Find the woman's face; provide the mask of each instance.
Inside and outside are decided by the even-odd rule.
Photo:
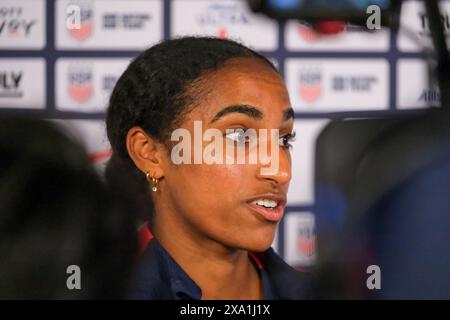
[[[288,138],[293,129],[293,114],[285,85],[281,77],[262,62],[253,58],[230,59],[224,67],[208,76],[203,84],[207,86],[206,93],[201,95],[203,100],[186,116],[179,128],[188,130],[193,141],[195,136],[194,121],[201,121],[202,132],[212,128],[220,130],[224,149],[223,163],[206,164],[203,158],[200,164],[174,164],[169,152],[164,171],[164,177],[161,181],[161,195],[154,200],[157,207],[171,208],[175,219],[183,222],[183,230],[190,233],[197,238],[205,238],[219,243],[227,247],[258,251],[266,250],[272,243],[277,225],[283,214],[288,187],[291,177],[291,162]],[[269,168],[271,164],[262,164],[259,156],[256,163],[250,163],[248,157],[243,165],[236,163],[238,148],[243,148],[248,156],[251,146],[243,141],[240,133],[226,133],[226,129],[255,129],[257,133],[261,133],[260,129],[267,129],[269,138],[271,129],[278,129],[280,140],[271,140],[268,144],[268,154],[275,161],[271,152],[278,152],[278,163],[272,172],[263,172],[261,168]],[[233,157],[225,148],[227,142],[235,143]],[[201,152],[214,140],[203,142]],[[195,151],[193,142],[191,154],[193,160]],[[260,139],[257,148],[261,148]]]

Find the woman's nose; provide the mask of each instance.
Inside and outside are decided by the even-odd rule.
[[[273,181],[280,185],[283,185],[289,183],[292,177],[291,166],[291,159],[289,151],[284,150],[283,148],[279,147],[276,152],[279,154],[275,157],[272,153],[270,157],[269,156],[270,162],[267,164],[262,164],[259,169],[258,176],[263,179],[268,179]]]

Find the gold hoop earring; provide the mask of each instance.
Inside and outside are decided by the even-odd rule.
[[[152,184],[152,188],[151,189],[153,192],[157,192],[158,188],[158,179],[153,176],[154,175],[150,176],[150,172],[146,172],[146,177],[147,181],[151,183]]]

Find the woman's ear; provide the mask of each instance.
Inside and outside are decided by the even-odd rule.
[[[143,172],[143,175],[150,171],[150,175],[158,179],[164,176],[164,171],[162,166],[164,162],[162,151],[162,145],[148,135],[141,127],[135,126],[128,131],[126,138],[126,144],[129,155],[139,170]]]

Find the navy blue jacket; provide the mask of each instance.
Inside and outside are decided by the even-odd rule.
[[[138,265],[130,294],[131,299],[148,300],[200,300],[201,296],[201,290],[195,283],[182,269],[159,243],[156,239],[152,239],[149,243]],[[288,265],[271,248],[261,254],[252,254],[254,263],[258,265],[264,291],[264,300],[281,299],[287,299],[291,300],[304,299],[308,298],[309,291],[311,280],[309,274],[297,271]]]

